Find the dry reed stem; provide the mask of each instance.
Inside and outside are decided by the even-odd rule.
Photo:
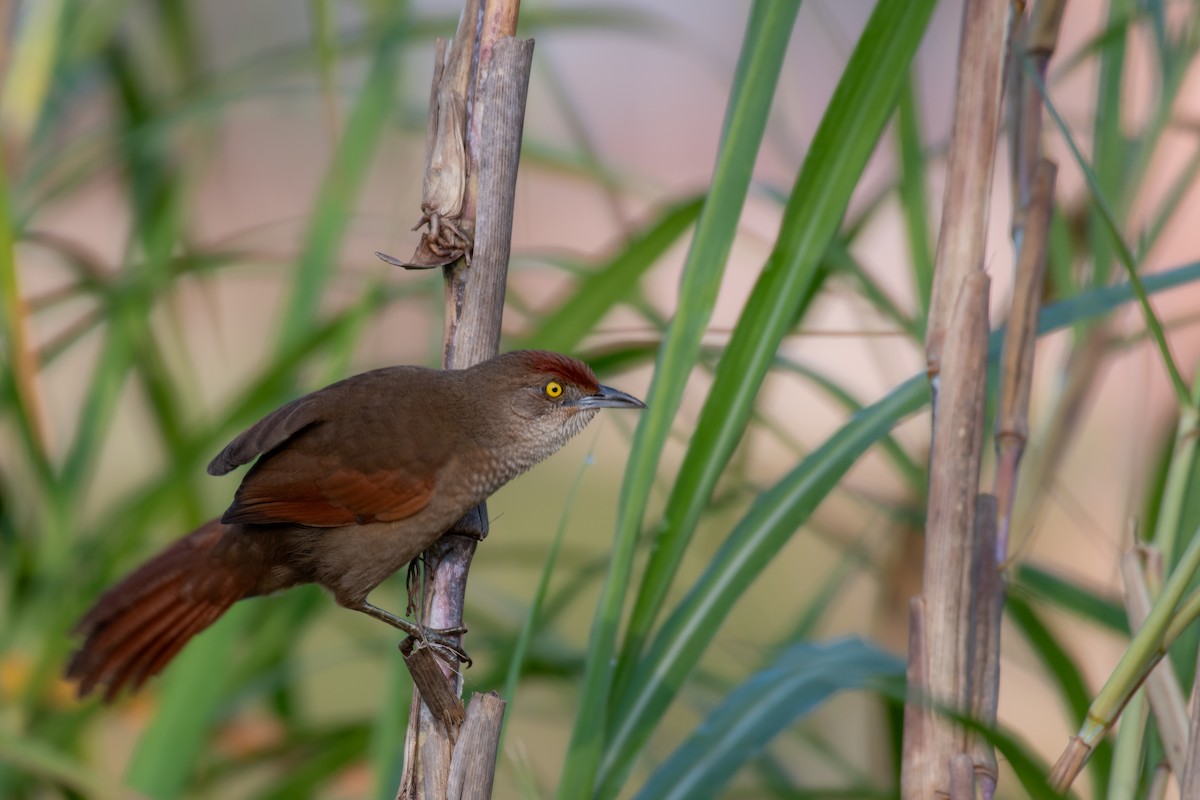
[[[937,415],[930,461],[930,484],[926,528],[925,581],[925,616],[927,680],[923,693],[935,706],[962,713],[969,708],[971,672],[973,536],[983,443],[988,325],[988,275],[978,270],[965,277],[948,330],[954,333],[943,350],[941,412]],[[917,797],[926,798],[948,793],[950,759],[967,749],[964,730],[940,713],[929,720],[929,732],[924,741],[931,751],[921,759],[925,767]]]
[[[965,754],[960,754],[953,757],[950,764],[950,800],[976,800],[976,786],[974,768],[971,758]]]
[[[465,716],[459,696],[461,675],[439,661],[427,649],[418,652],[414,661],[405,651],[405,658],[414,686],[404,747],[403,771],[396,800],[431,800],[447,796],[453,749]],[[452,628],[462,626],[466,578],[478,540],[468,530],[486,532],[486,507],[479,506],[421,555],[424,562],[422,621],[432,627]],[[407,639],[402,645],[402,651],[413,649],[411,642]]]
[[[1072,736],[1066,748],[1054,765],[1049,776],[1049,781],[1053,789],[1061,793],[1065,794],[1090,757],[1091,749],[1079,736]]]
[[[1015,247],[1019,251],[1025,210],[1028,206],[1032,191],[1031,181],[1034,166],[1041,157],[1041,107],[1027,108],[1026,102],[1039,102],[1029,94],[1021,57],[1025,47],[1028,30],[1025,15],[1014,15],[1010,31],[1009,50],[1007,55],[1005,85],[1008,120],[1008,134],[1010,197],[1012,209],[1011,234]]]
[[[980,724],[994,725],[999,692],[1002,612],[1008,586],[1002,569],[1007,560],[1014,505],[1020,466],[1028,436],[1028,410],[1034,372],[1038,318],[1055,188],[1056,168],[1049,160],[1038,160],[1019,226],[1014,228],[1014,237],[1019,243],[1012,300],[1001,361],[1000,396],[995,438],[997,457],[994,501],[988,507],[993,527],[978,526],[978,535],[991,534],[989,543],[977,542],[976,566],[980,595],[977,619],[989,628],[977,638],[972,707]],[[979,776],[980,795],[988,800],[996,793],[995,751],[980,737],[974,736],[972,745],[978,771],[991,767],[991,774]],[[990,545],[990,555],[982,550]]]
[[[1009,142],[1014,244],[1020,249],[1025,217],[1034,193],[1035,175],[1043,154],[1042,140],[1043,98],[1035,82],[1030,79],[1020,59],[1027,58],[1044,85],[1048,64],[1054,53],[1065,7],[1063,0],[1040,0],[1034,8],[1030,19],[1014,26],[1014,50],[1010,53],[1008,79],[1010,126]]]
[[[1200,797],[1200,692],[1193,692],[1188,739],[1188,746],[1184,769],[1180,777],[1181,797]],[[1200,654],[1198,654],[1198,661],[1196,675],[1200,675]]]
[[[513,40],[519,4],[516,0],[491,0],[481,11],[477,0],[467,0],[460,29],[471,31],[472,41],[461,40],[452,45],[447,71],[458,73],[465,69],[454,53],[478,54],[477,38],[483,30],[489,37],[487,68],[465,70],[477,77],[472,92],[463,93],[464,104],[480,121],[478,136],[467,135],[465,116],[458,134],[439,128],[434,142],[460,137],[468,146],[460,232],[474,232],[474,242],[464,245],[464,252],[474,253],[470,266],[464,256],[445,267],[446,303],[443,366],[449,370],[467,367],[498,354],[512,226],[512,216],[533,42]],[[405,745],[405,765],[397,798],[486,797],[490,794],[504,703],[497,697],[470,704],[461,728],[447,722],[452,717],[444,713],[437,717],[420,699],[420,687],[416,687]],[[429,627],[446,629],[462,627],[467,575],[477,544],[487,533],[487,508],[482,504],[453,527],[426,554],[424,621]],[[443,680],[456,696],[461,689],[461,675],[446,667]],[[479,771],[480,755],[491,746],[486,776]]]
[[[424,177],[420,217],[414,230],[428,224],[412,257],[406,262],[379,254],[386,262],[411,269],[424,269],[449,265],[463,257],[469,260],[475,215],[474,203],[466,200],[474,165],[467,152],[468,113],[472,86],[471,80],[480,30],[481,0],[467,0],[447,55],[443,40],[438,41],[430,101],[427,135],[427,159]]]
[[[981,270],[1003,87],[1008,3],[1003,0],[967,0],[963,17],[953,125],[926,340],[927,368],[933,392],[933,440],[931,452],[924,580],[924,679],[915,692],[938,707],[961,713],[969,710],[972,696],[972,581],[977,500],[983,436],[988,324],[988,276]],[[922,799],[949,795],[952,761],[967,751],[965,731],[943,715],[925,715],[919,731],[905,730],[905,772],[901,796]]]
[[[455,738],[465,718],[465,711],[457,693],[453,689],[451,684],[442,672],[441,663],[430,648],[423,646],[412,637],[408,637],[401,645],[401,652],[421,698],[434,719],[440,722],[451,741]]]
[[[964,10],[953,121],[926,340],[927,369],[933,381],[936,413],[937,378],[957,294],[966,276],[982,268],[992,173],[998,135],[1003,84],[1007,10],[1010,5],[1004,0],[967,0]]]
[[[909,605],[908,644],[908,657],[906,673],[907,694],[904,712],[904,735],[902,741],[901,766],[901,798],[921,798],[923,776],[934,768],[925,762],[933,753],[929,739],[931,728],[932,711],[926,693],[929,684],[926,657],[925,612],[924,601],[920,596],[911,598]]]
[[[481,71],[473,112],[483,120],[482,141],[476,172],[479,191],[479,204],[475,221],[474,261],[469,269],[460,261],[447,270],[447,303],[463,321],[476,320],[461,336],[447,335],[446,364],[462,367],[495,356],[499,347],[507,265],[510,257],[512,224],[525,106],[534,47],[533,40],[519,40],[508,37],[497,42],[488,68]]]
[[[1170,659],[1162,659],[1146,678],[1145,689],[1171,770],[1178,776],[1184,776],[1188,749],[1188,719],[1185,699]],[[1121,569],[1125,587],[1125,603],[1130,629],[1135,631],[1144,624],[1152,605],[1152,594],[1148,583],[1161,585],[1162,558],[1147,558],[1145,568],[1150,575],[1144,574],[1141,554],[1136,550],[1128,553],[1122,558]]]
[[[1041,54],[1052,55],[1056,47],[1065,10],[1066,0],[1038,0],[1032,11],[1032,15],[1028,28],[1028,44],[1027,49],[1030,54],[1035,56]]]
[[[981,725],[989,728],[995,726],[999,692],[1001,626],[1006,587],[997,557],[997,500],[993,495],[980,494],[977,499],[973,563],[973,585],[971,618],[974,622],[970,643],[969,664],[971,671],[968,706],[972,718]],[[976,793],[984,800],[991,800],[996,791],[999,769],[994,749],[986,739],[977,733],[969,735],[969,749],[976,779]]]
[[[455,745],[447,796],[452,800],[488,800],[491,796],[496,766],[498,745],[506,703],[499,695],[493,692],[473,695],[467,711],[467,720]]]
[[[980,459],[983,455],[984,397],[988,360],[988,276],[978,270],[965,278],[947,330],[953,332],[943,351],[941,409],[935,420],[934,441],[930,455],[929,505],[925,524],[925,612],[926,662],[929,671],[925,694],[933,703],[953,711],[966,711],[971,694],[972,574]],[[966,737],[961,728],[942,715],[932,716],[929,742],[935,755],[925,761],[935,769],[926,771],[922,796],[948,793],[948,760],[966,749]]]
[[[1027,528],[1032,527],[1047,494],[1054,485],[1061,463],[1070,449],[1069,445],[1084,419],[1086,406],[1098,395],[1095,389],[1096,379],[1112,347],[1112,339],[1108,323],[1102,321],[1087,329],[1071,351],[1063,371],[1065,378],[1056,383],[1057,395],[1052,402],[1053,415],[1047,426],[1038,433],[1039,457],[1030,467],[1026,482],[1032,489],[1030,494],[1024,497],[1012,516]]]
[[[1028,437],[1028,410],[1033,378],[1038,320],[1055,187],[1056,165],[1041,158],[1041,96],[1030,91],[1019,63],[1021,43],[1028,32],[1020,15],[1013,21],[1013,49],[1009,56],[1010,86],[1015,101],[1010,139],[1013,167],[1013,238],[1017,248],[1013,294],[1001,361],[1000,397],[995,438],[997,461],[994,496],[980,496],[980,515],[988,514],[989,520],[977,520],[976,564],[978,608],[975,617],[983,628],[976,635],[973,657],[972,711],[981,725],[995,725],[999,691],[1002,611],[1008,587],[1001,566],[1006,562],[1020,464]],[[972,736],[972,751],[978,776],[978,794],[987,800],[995,795],[998,773],[994,749],[981,736]]]
[[[1110,343],[1106,325],[1102,323],[1090,328],[1075,348],[1066,370],[1067,377],[1056,401],[1054,415],[1046,430],[1039,435],[1041,455],[1026,483],[1034,489],[1023,502],[1019,512],[1009,514],[1027,520],[1036,515],[1062,459],[1083,415],[1083,407],[1094,394],[1092,387],[1099,368],[1107,355]],[[1010,71],[1010,112],[1013,116],[1010,136],[1014,222],[1013,238],[1018,250],[1022,249],[1026,206],[1025,198],[1033,193],[1035,169],[1042,155],[1041,136],[1044,104],[1041,92],[1026,70],[1017,61],[1023,54],[1016,51]],[[1024,29],[1024,54],[1045,86],[1048,64],[1056,51],[1066,0],[1038,0]]]
[[[1017,260],[1012,302],[1005,338],[1001,366],[1001,390],[996,433],[997,466],[995,488],[1000,517],[997,541],[997,560],[1002,564],[1006,561],[1020,464],[1028,436],[1028,408],[1033,378],[1037,328],[1057,170],[1052,162],[1041,160],[1036,167]]]

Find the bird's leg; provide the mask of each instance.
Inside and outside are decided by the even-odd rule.
[[[352,607],[359,611],[403,631],[415,639],[432,647],[436,651],[443,651],[451,655],[455,661],[469,667],[473,662],[466,652],[454,639],[467,632],[467,628],[461,627],[442,629],[434,629],[419,625],[399,617],[364,600],[360,605]]]

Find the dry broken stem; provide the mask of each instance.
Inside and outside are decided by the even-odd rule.
[[[430,97],[426,171],[424,177],[420,217],[413,230],[427,226],[410,261],[404,261],[382,253],[375,254],[387,263],[408,269],[425,269],[448,266],[460,258],[470,264],[473,247],[474,221],[473,193],[469,191],[474,178],[467,149],[468,111],[472,96],[473,61],[480,28],[480,0],[467,0],[448,54],[445,39],[437,39],[434,72]]]

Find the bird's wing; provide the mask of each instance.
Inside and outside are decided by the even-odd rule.
[[[273,413],[235,439],[209,466],[209,473],[221,474],[262,454],[240,485],[233,502],[222,518],[223,523],[270,524],[296,524],[321,528],[404,519],[417,513],[430,502],[438,474],[451,455],[436,437],[423,437],[419,446],[413,439],[413,429],[423,424],[419,408],[397,408],[396,394],[383,385],[369,387],[368,382],[381,381],[387,376],[369,373],[299,399]]]
[[[321,393],[312,393],[287,404],[268,415],[238,436],[223,449],[207,466],[207,473],[214,476],[224,475],[241,465],[248,463],[260,455],[275,449],[303,429],[321,422],[322,412]]]

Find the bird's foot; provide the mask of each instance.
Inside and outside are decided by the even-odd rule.
[[[454,661],[467,667],[471,666],[472,661],[466,652],[458,642],[458,638],[467,632],[467,628],[463,626],[443,629],[436,629],[423,626],[397,616],[385,610],[364,601],[353,608],[403,631],[419,645],[429,647],[440,657],[447,661]]]
[[[467,632],[467,628],[461,626],[456,628],[436,629],[422,627],[416,634],[409,633],[409,638],[415,642],[415,647],[428,647],[436,656],[449,663],[461,665],[468,668],[474,663],[467,653],[457,641],[459,637]],[[404,650],[404,643],[400,646]]]

